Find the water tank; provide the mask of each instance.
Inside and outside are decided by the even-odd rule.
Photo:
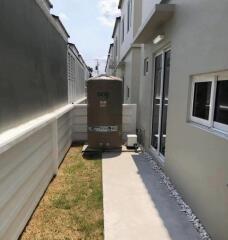
[[[122,147],[122,80],[118,78],[102,75],[97,77],[91,78],[87,81],[87,90],[88,108],[87,112],[88,120],[88,146],[92,148],[99,149],[114,149]]]

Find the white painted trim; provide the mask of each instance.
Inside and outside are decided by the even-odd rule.
[[[12,129],[6,131],[0,134],[0,154],[8,150],[20,142],[24,140],[42,128],[46,126],[50,123],[58,119],[66,113],[72,110],[75,106],[87,98],[84,98],[79,100],[73,104],[68,104],[54,111],[32,120],[16,127]]]
[[[213,134],[218,137],[220,137],[226,140],[228,140],[228,133],[213,127],[213,128],[208,127],[194,122],[187,122],[188,125],[194,127],[198,128],[199,129],[207,132],[211,134]]]
[[[158,154],[157,150],[156,150],[151,146],[150,145],[149,153],[152,154],[152,155],[155,159],[160,165],[162,167],[164,167],[165,166],[165,162],[166,160],[164,156],[160,154]]]
[[[215,107],[216,101],[217,85],[218,81],[227,81],[228,79],[228,71],[223,71],[225,72],[220,72],[205,74],[201,74],[197,76],[193,76],[192,78],[191,89],[191,103],[190,107],[189,120],[193,123],[199,124],[202,126],[206,126],[209,131],[214,132],[216,131],[218,134],[216,135],[220,135],[223,136],[228,134],[228,125],[220,123],[214,121]],[[194,99],[195,87],[195,83],[198,82],[212,82],[211,92],[210,107],[209,117],[208,121],[203,119],[202,119],[192,116],[193,110]]]
[[[216,85],[216,78],[215,76],[207,75],[202,75],[198,76],[194,76],[192,79],[191,88],[191,99],[190,112],[189,116],[191,121],[210,127],[213,125],[213,107],[215,99]],[[193,116],[194,97],[195,95],[195,84],[201,82],[210,82],[212,83],[211,90],[210,103],[209,116],[208,120],[203,119]]]
[[[224,134],[228,134],[228,125],[216,122],[214,122],[214,126],[213,126],[215,130],[223,131],[221,132]]]

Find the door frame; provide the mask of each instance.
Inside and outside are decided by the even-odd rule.
[[[160,153],[161,137],[158,136],[158,149],[155,149],[152,145],[152,128],[153,122],[152,124],[153,118],[153,110],[154,102],[153,104],[154,99],[155,89],[154,90],[155,84],[155,71],[156,57],[162,55],[162,69],[161,73],[162,77],[160,93],[160,96],[163,96],[164,86],[164,75],[165,53],[169,51],[173,51],[171,50],[171,46],[168,46],[164,47],[160,50],[157,53],[153,54],[153,63],[152,86],[152,94],[151,99],[152,105],[150,123],[150,150],[153,155],[163,164],[164,164],[166,159],[164,155]],[[161,133],[162,121],[162,102],[161,100],[159,111],[159,122],[158,131],[159,135]]]

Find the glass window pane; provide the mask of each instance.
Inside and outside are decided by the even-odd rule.
[[[209,120],[210,106],[211,90],[212,86],[212,82],[196,82],[195,85],[194,99],[193,108],[193,116],[199,118],[207,120]]]
[[[163,91],[162,110],[161,136],[161,142],[160,151],[165,157],[166,149],[166,136],[167,120],[168,102],[169,87],[170,73],[170,65],[171,51],[169,51],[165,53],[164,72],[164,76]]]
[[[155,60],[155,70],[154,89],[153,108],[152,130],[152,143],[151,141],[152,146],[156,149],[158,149],[159,130],[159,117],[161,102],[161,81],[162,63],[162,55],[159,55]]]
[[[228,125],[228,80],[224,81],[218,81],[217,86],[216,100],[215,109],[215,121],[219,123],[226,124]]]

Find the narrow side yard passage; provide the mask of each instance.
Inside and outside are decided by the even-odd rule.
[[[191,223],[187,219],[186,215],[181,212],[175,200],[171,198],[168,190],[161,182],[159,175],[154,171],[148,160],[144,159],[143,155],[131,153],[123,153],[119,155],[108,153],[103,155],[103,184],[104,206],[105,238],[107,240],[193,240],[199,240],[200,236]]]
[[[53,180],[30,221],[23,234],[20,240],[30,240],[34,239],[39,240],[77,240],[81,239],[92,240],[103,240],[103,206],[102,183],[102,168],[101,159],[83,159],[81,152],[81,147],[77,146],[73,146],[68,153],[59,170],[58,176]]]

